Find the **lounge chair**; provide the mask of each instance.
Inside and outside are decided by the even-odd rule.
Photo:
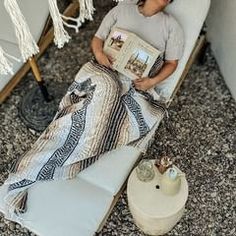
[[[43,236],[91,236],[100,231],[125,186],[127,178],[130,172],[139,159],[141,154],[146,148],[158,126],[158,124],[143,141],[139,149],[127,146],[117,149],[105,154],[95,163],[83,171],[73,180],[47,182],[40,183],[32,187],[29,191],[27,212],[23,215],[21,224],[38,235]],[[179,0],[168,6],[167,11],[172,13],[178,20],[184,29],[186,42],[185,47],[184,54],[175,73],[161,86],[161,87],[169,105],[181,82],[187,73],[202,45],[204,40],[204,35],[200,35],[201,30],[209,8],[210,0]],[[0,210],[4,213],[5,209],[2,195],[3,196],[6,189],[0,186]]]

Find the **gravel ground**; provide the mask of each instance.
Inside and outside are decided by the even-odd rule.
[[[206,63],[202,66],[194,64],[170,107],[170,118],[176,134],[170,133],[162,123],[156,135],[155,141],[146,154],[146,158],[155,158],[165,153],[177,157],[176,164],[186,173],[190,191],[185,213],[181,220],[168,235],[200,235],[223,236],[236,235],[235,227],[236,223],[236,171],[235,167],[236,157],[236,104],[224,82],[212,53],[209,49],[207,53]],[[9,168],[12,162],[26,151],[41,133],[27,129],[18,116],[18,108],[20,100],[28,89],[36,85],[30,72],[14,90],[9,98],[0,107],[0,128],[1,132],[0,139],[0,185],[7,177]],[[90,41],[103,16],[110,6],[101,2],[102,8],[98,6],[94,21],[88,23],[80,32],[77,36],[73,31],[69,31],[72,36],[71,42],[62,49],[58,51],[55,46],[51,45],[39,62],[43,77],[49,83],[53,81],[59,83],[66,81],[68,84],[72,82],[75,75],[79,69],[92,55],[89,49]],[[116,205],[105,226],[99,235],[133,235],[138,236],[145,235],[135,226],[127,205],[126,191],[124,192]],[[34,235],[17,224],[6,221],[0,214],[0,236],[27,236]]]

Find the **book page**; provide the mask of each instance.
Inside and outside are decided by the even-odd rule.
[[[114,27],[116,28],[113,28],[104,44],[104,48],[103,49],[106,54],[110,56],[114,59],[114,63],[113,66],[115,70],[117,66],[116,66],[122,56],[126,52],[127,48],[127,44],[131,43],[130,42],[130,33],[127,31]]]
[[[122,49],[117,57],[115,62],[113,64],[113,68],[122,73],[123,67],[123,63],[127,56],[128,55],[130,54],[130,50],[133,46],[134,36],[133,34],[129,34],[128,38],[127,38],[125,43],[122,48]]]
[[[129,49],[123,58],[122,63],[121,61],[117,70],[131,79],[134,79],[147,76],[151,68],[160,54],[161,52],[150,45],[135,35],[134,36],[134,37],[131,44],[129,45]]]

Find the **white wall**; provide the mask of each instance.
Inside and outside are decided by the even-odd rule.
[[[211,43],[211,47],[218,63],[221,71],[230,90],[236,100],[236,0],[212,0],[209,14],[207,20],[208,35],[208,39]]]

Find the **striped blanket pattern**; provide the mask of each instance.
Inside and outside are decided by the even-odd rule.
[[[27,153],[17,160],[13,166],[8,178],[4,184],[8,185],[8,192],[5,198],[7,209],[6,218],[11,219],[19,216],[27,210],[27,190],[32,186],[39,181],[44,181],[75,178],[78,173],[92,164],[104,153],[120,146],[125,145],[137,145],[140,140],[146,136],[155,124],[163,118],[165,112],[165,108],[153,99],[152,95],[146,92],[139,92],[135,90],[133,86],[124,86],[124,82],[119,78],[119,74],[100,65],[91,60],[81,68],[60,104],[57,112],[52,122],[33,145]]]

